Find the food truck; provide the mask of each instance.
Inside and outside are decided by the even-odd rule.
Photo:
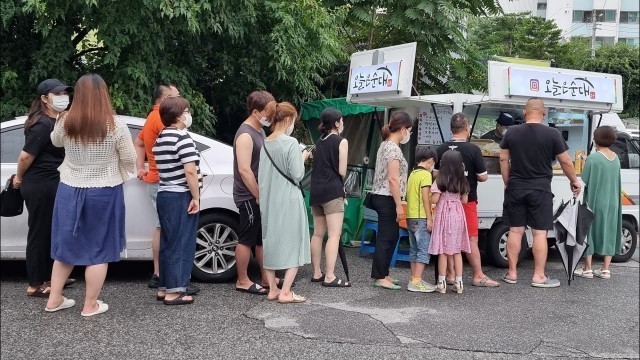
[[[407,159],[412,159],[416,147],[435,147],[451,138],[450,121],[452,113],[463,112],[468,116],[474,129],[480,119],[496,119],[500,113],[507,112],[517,119],[523,119],[522,111],[527,100],[533,96],[543,99],[548,112],[543,122],[560,131],[569,148],[569,154],[574,161],[575,171],[579,177],[587,154],[596,150],[591,140],[594,129],[603,124],[602,118],[623,110],[622,77],[617,75],[489,61],[488,66],[488,91],[484,94],[450,94],[411,96],[411,83],[413,79],[413,57],[415,53],[415,43],[352,54],[348,102],[385,108],[385,122],[392,111],[403,110],[416,118],[416,126],[412,140],[403,150]],[[479,226],[481,231],[480,245],[493,265],[506,268],[506,241],[509,229],[502,220],[504,187],[499,165],[499,145],[490,140],[475,139],[479,134],[472,131],[470,142],[480,147],[489,173],[489,180],[478,184],[478,206]],[[622,137],[619,156],[623,164],[622,175],[623,222],[621,254],[614,257],[614,261],[627,261],[633,254],[637,245],[637,235],[639,220],[638,200],[640,155],[636,143]],[[554,194],[554,209],[562,202],[572,198],[569,182],[557,163],[553,165],[552,190]],[[362,92],[359,79],[365,78],[377,79],[384,70],[387,76],[378,88],[369,87],[366,92]],[[529,229],[523,238],[523,249],[529,248],[533,242]],[[549,246],[555,244],[554,231],[549,231]],[[386,84],[396,84],[390,90]]]

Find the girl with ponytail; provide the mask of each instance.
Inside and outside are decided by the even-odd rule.
[[[388,124],[381,129],[383,141],[378,150],[371,198],[372,208],[378,213],[378,230],[375,251],[373,257],[371,277],[375,280],[373,286],[394,290],[401,290],[397,281],[389,276],[389,266],[398,240],[399,222],[405,218],[402,200],[406,193],[408,168],[408,164],[401,150],[399,145],[408,143],[411,135],[412,119],[406,112],[394,112]]]

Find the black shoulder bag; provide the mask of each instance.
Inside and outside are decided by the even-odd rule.
[[[19,189],[13,188],[12,183],[15,173],[7,181],[6,185],[2,191],[0,195],[0,208],[2,217],[11,217],[20,215],[23,213],[24,201],[22,197]]]
[[[292,178],[288,176],[276,165],[265,146],[263,144],[263,148],[267,156],[276,170],[286,179],[292,184],[300,190],[303,197],[304,199],[304,192],[301,185],[300,184],[295,182]]]

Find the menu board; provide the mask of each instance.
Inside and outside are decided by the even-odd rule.
[[[436,121],[432,106],[420,108],[418,116],[418,134],[417,139],[418,145],[440,145],[444,136],[445,141],[451,140],[451,135],[450,124],[453,111],[451,106],[443,105],[434,105],[438,120],[438,124]],[[439,123],[442,133],[443,137],[441,136],[438,126]]]

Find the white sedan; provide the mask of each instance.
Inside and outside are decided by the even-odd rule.
[[[192,275],[202,281],[226,281],[235,277],[235,248],[237,244],[238,210],[234,203],[232,194],[233,182],[233,151],[231,146],[201,135],[190,133],[201,155],[200,168],[204,176],[204,185],[201,200],[201,208],[195,258]],[[151,237],[155,226],[152,215],[154,210],[146,190],[146,183],[136,178],[135,174],[131,174],[131,179],[125,183],[124,190],[126,209],[126,246],[121,255],[123,260],[152,260]],[[16,173],[18,156],[24,144],[24,126],[25,116],[1,123],[0,143],[1,149],[1,173],[0,184],[4,185],[12,174]],[[1,217],[0,260],[25,259],[27,229],[27,212],[26,207],[23,214],[16,217]],[[119,117],[127,123],[134,139],[142,128],[145,119],[126,116]]]

